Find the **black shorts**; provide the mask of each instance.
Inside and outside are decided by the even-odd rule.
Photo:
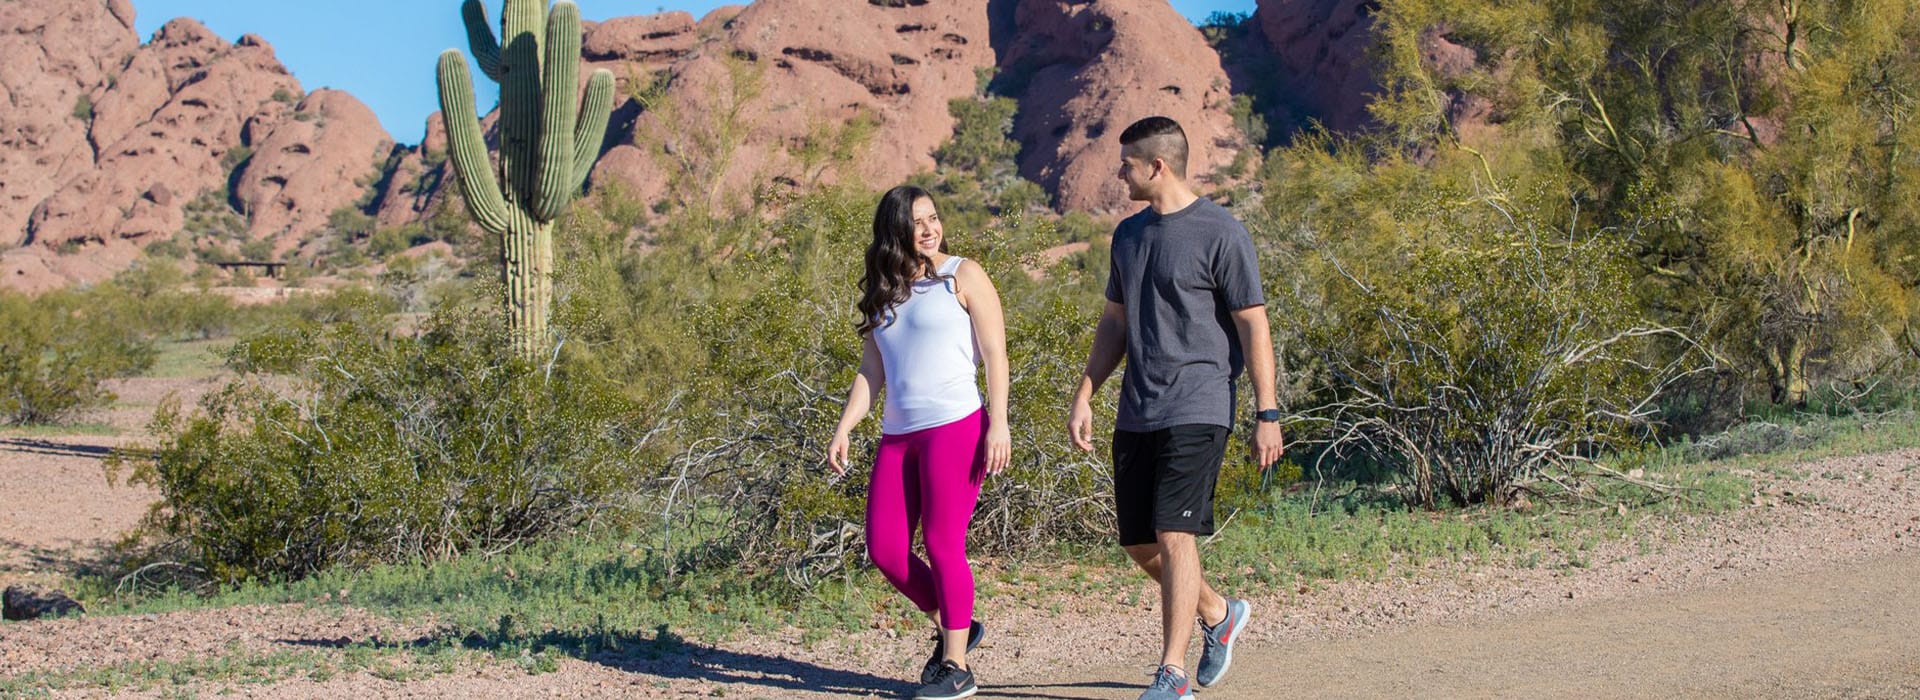
[[[1115,431],[1113,436],[1114,488],[1120,545],[1125,546],[1155,543],[1159,531],[1185,532],[1208,536],[1214,533],[1213,495],[1226,449],[1229,430],[1225,427],[1201,424],[1176,426],[1149,432]]]

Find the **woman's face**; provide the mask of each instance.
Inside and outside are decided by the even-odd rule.
[[[931,199],[922,197],[914,201],[911,210],[914,227],[914,238],[915,250],[924,255],[931,256],[939,251],[943,238],[943,230],[936,207]]]

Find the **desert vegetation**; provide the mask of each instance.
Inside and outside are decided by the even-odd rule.
[[[1618,526],[1610,512],[1730,509],[1748,496],[1740,477],[1710,462],[1785,449],[1865,449],[1908,441],[1913,382],[1920,188],[1914,96],[1920,93],[1920,12],[1901,2],[1530,2],[1386,0],[1377,13],[1381,85],[1371,129],[1345,135],[1269,119],[1266,97],[1237,99],[1233,118],[1265,151],[1232,195],[1259,248],[1280,356],[1290,446],[1284,464],[1260,474],[1237,443],[1221,481],[1226,551],[1267,554],[1236,579],[1266,584],[1379,572],[1390,561],[1577,553]],[[688,162],[666,207],[605,186],[567,207],[543,200],[538,235],[552,243],[547,337],[529,346],[529,319],[502,312],[499,300],[534,282],[498,272],[503,247],[449,206],[429,225],[384,230],[358,210],[335,215],[334,264],[384,263],[365,286],[272,311],[243,311],[191,291],[176,259],[163,257],[94,289],[0,300],[5,326],[25,329],[0,340],[0,422],[62,421],[105,400],[99,381],[143,370],[157,341],[232,336],[226,388],[155,416],[151,445],[115,459],[115,472],[162,495],[118,569],[89,583],[127,609],[245,600],[304,600],[354,581],[403,614],[431,609],[496,648],[605,649],[626,633],[703,616],[694,600],[742,601],[721,626],[765,623],[764,610],[806,611],[811,629],[849,623],[848,601],[885,607],[859,566],[863,480],[829,478],[821,457],[859,351],[852,300],[878,182],[724,193],[701,163]],[[984,558],[1014,563],[1063,552],[1101,562],[1110,527],[1105,454],[1080,455],[1062,437],[1065,402],[1085,359],[1107,269],[1104,222],[1046,209],[1047,193],[1013,169],[1014,80],[981,80],[980,94],[949,105],[957,125],[934,170],[914,179],[939,197],[954,251],[984,265],[1008,302],[1015,461],[982,495],[973,544]],[[809,140],[808,169],[845,164],[872,126],[856,119]],[[1436,27],[1479,60],[1447,73],[1420,58]],[[432,269],[401,252],[425,241],[453,242],[457,261]],[[731,124],[698,126],[681,154],[723,149]],[[478,195],[485,154],[459,167],[468,202]],[[1245,18],[1218,17],[1208,32],[1227,42]],[[856,434],[856,451],[872,449],[877,425]],[[1469,125],[1458,104],[1487,105]],[[1095,409],[1111,425],[1111,389]]]

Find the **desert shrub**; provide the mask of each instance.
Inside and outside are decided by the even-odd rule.
[[[563,367],[536,366],[515,359],[498,319],[445,310],[427,320],[420,335],[395,338],[374,307],[321,323],[269,330],[238,342],[227,362],[241,376],[191,410],[165,405],[151,424],[159,445],[151,453],[128,457],[129,479],[157,488],[161,495],[145,526],[213,581],[302,577],[332,566],[442,558],[469,551],[488,551],[617,519],[640,484],[640,456],[649,443],[648,411],[605,384],[573,376]]]
[[[422,244],[429,243],[440,239],[423,224],[409,224],[398,227],[379,228],[373,232],[368,240],[368,253],[376,259],[385,259],[394,254]]]
[[[80,411],[110,403],[115,396],[101,384],[108,379],[137,373],[151,366],[157,353],[134,324],[126,322],[130,307],[112,302],[110,293],[89,291],[54,292],[35,298],[0,289],[0,328],[8,329],[0,337],[0,425],[51,424],[71,419]]]
[[[244,241],[247,234],[247,218],[234,209],[230,201],[229,191],[223,187],[203,191],[183,208],[185,218],[181,232],[189,238],[197,251],[203,250],[205,245],[225,241]]]
[[[268,239],[254,239],[242,244],[239,249],[239,256],[241,260],[270,262],[276,259],[274,252],[274,242]]]
[[[954,137],[935,152],[935,158],[943,167],[980,173],[984,176],[1008,172],[1019,154],[1019,143],[1006,138],[1011,132],[1018,102],[1006,97],[967,97],[949,101],[949,110],[955,120]]]
[[[107,302],[100,305],[123,309],[115,323],[155,341],[207,339],[229,335],[241,313],[227,297],[198,291],[188,285],[188,276],[175,261],[147,256],[115,276],[109,284],[96,288],[95,293]]]
[[[1317,239],[1307,246],[1327,261],[1326,276],[1308,294],[1318,295],[1316,313],[1303,314],[1294,349],[1312,385],[1294,416],[1316,460],[1357,461],[1384,467],[1412,487],[1412,500],[1426,507],[1505,502],[1530,481],[1564,474],[1563,467],[1609,449],[1638,444],[1656,413],[1654,400],[1694,356],[1657,363],[1651,338],[1681,334],[1647,321],[1632,299],[1631,232],[1568,229],[1563,210],[1546,201],[1495,194],[1479,197],[1434,185],[1427,200],[1399,200],[1399,248],[1364,261],[1340,258],[1356,251]]]
[[[376,228],[376,223],[371,216],[351,205],[345,205],[329,213],[328,228],[344,239],[351,241],[356,241],[372,235]]]

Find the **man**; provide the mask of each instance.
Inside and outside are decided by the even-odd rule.
[[[1195,538],[1214,532],[1212,498],[1231,425],[1235,378],[1249,366],[1256,399],[1254,455],[1262,470],[1273,463],[1283,451],[1275,386],[1275,362],[1255,252],[1248,232],[1226,209],[1196,195],[1186,181],[1188,142],[1179,124],[1164,117],[1149,117],[1133,124],[1121,134],[1122,160],[1118,174],[1133,199],[1150,205],[1119,224],[1114,234],[1106,305],[1069,414],[1069,438],[1082,450],[1093,451],[1091,397],[1125,358],[1126,362],[1113,440],[1114,486],[1120,544],[1140,567],[1160,584],[1163,625],[1163,657],[1143,700],[1183,700],[1193,697],[1185,663],[1193,620],[1198,616],[1205,644],[1193,679],[1205,687],[1221,682],[1230,664],[1232,649],[1251,611],[1247,601],[1222,597],[1205,583]]]

